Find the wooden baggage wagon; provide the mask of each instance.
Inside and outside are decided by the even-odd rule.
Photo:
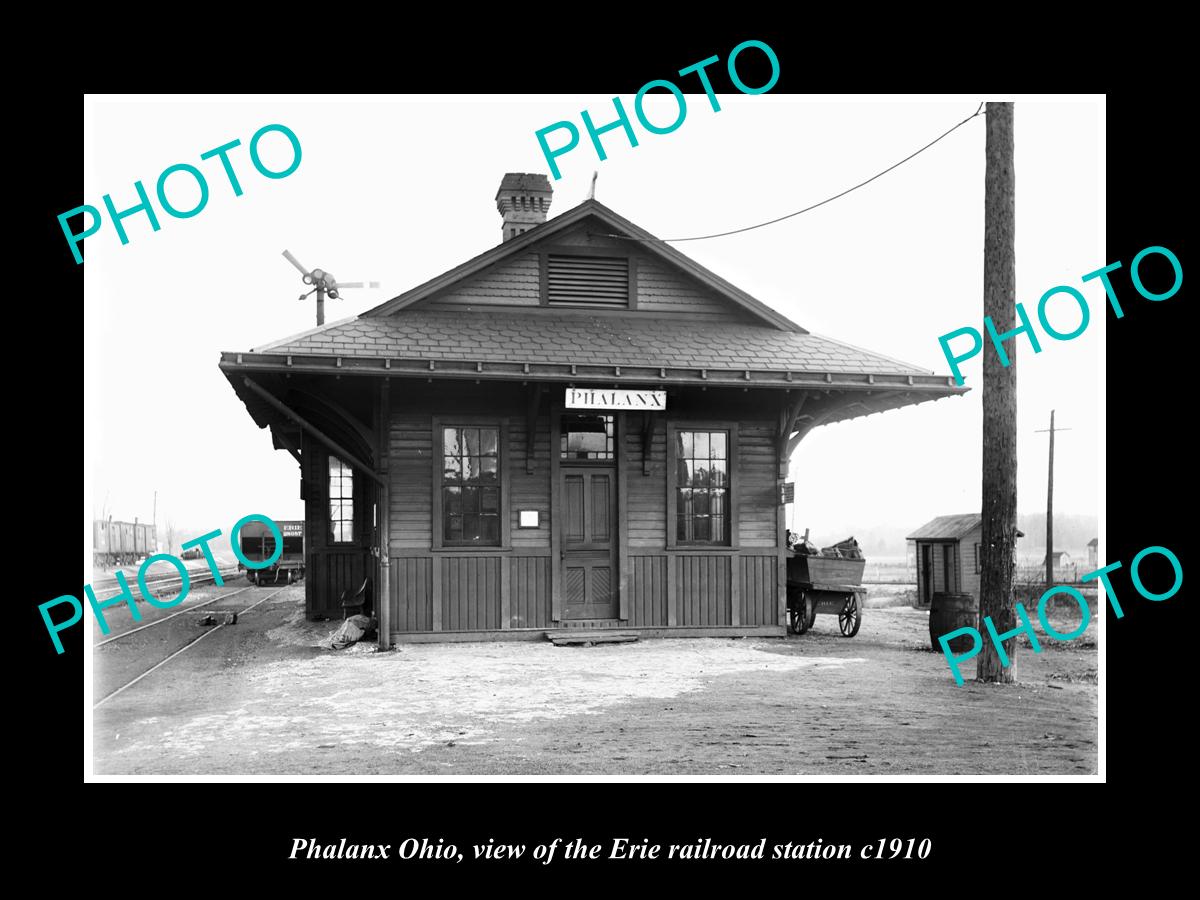
[[[861,585],[866,560],[824,555],[807,555],[795,553],[787,560],[787,573],[788,631],[793,634],[803,634],[812,626],[818,613],[837,615],[842,634],[847,637],[855,637],[861,624],[866,592]]]

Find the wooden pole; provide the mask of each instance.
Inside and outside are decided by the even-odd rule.
[[[381,650],[388,650],[391,646],[390,635],[391,631],[390,616],[391,609],[390,570],[390,492],[388,475],[389,462],[390,404],[390,380],[386,377],[381,380],[377,418],[377,454],[376,463],[382,479],[378,491],[378,526],[377,531],[379,568],[376,606],[378,635],[378,645]]]
[[[1054,546],[1053,533],[1053,482],[1054,460],[1054,436],[1056,431],[1072,430],[1068,428],[1055,428],[1055,411],[1052,409],[1049,429],[1036,430],[1040,433],[1048,430],[1050,435],[1048,470],[1048,484],[1045,573],[1046,585],[1047,590],[1054,586],[1053,559]]]
[[[1013,598],[1017,487],[1016,424],[1016,339],[1006,349],[1011,363],[1003,367],[996,352],[983,353],[982,539],[984,554],[981,576],[980,618],[990,616],[998,634],[1008,632],[1017,626]],[[1013,107],[1012,102],[988,102],[986,109],[984,276],[984,315],[990,316],[999,334],[1013,330],[1015,319],[1015,193]],[[1011,664],[1004,668],[989,635],[985,632],[977,666],[977,681],[1011,683],[1016,679],[1015,637],[1002,642]]]
[[[1050,589],[1054,584],[1053,561],[1054,542],[1053,537],[1053,484],[1054,462],[1054,421],[1055,411],[1051,410],[1049,446],[1046,534],[1046,589]]]

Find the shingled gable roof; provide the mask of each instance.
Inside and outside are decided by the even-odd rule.
[[[239,371],[412,375],[495,380],[613,382],[614,378],[631,383],[734,385],[740,388],[812,388],[863,393],[870,405],[849,397],[846,412],[827,421],[863,414],[848,407],[875,411],[968,392],[949,377],[803,329],[661,242],[638,245],[700,280],[751,314],[742,321],[728,322],[638,311],[627,315],[597,314],[587,310],[489,305],[464,311],[418,303],[502,260],[527,252],[532,244],[589,218],[603,231],[650,237],[646,232],[591,199],[577,207],[361,315],[258,346],[245,353],[223,352],[221,366],[232,380]]]
[[[806,330],[643,229],[595,200],[589,199],[570,210],[517,236],[434,278],[362,314],[368,318],[391,315],[476,274],[498,262],[527,251],[531,245],[571,227],[590,217],[594,217],[611,231],[639,239],[636,243],[643,250],[682,270],[737,306],[746,310],[761,320],[781,330],[806,334]]]

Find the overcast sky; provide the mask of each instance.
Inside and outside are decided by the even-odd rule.
[[[79,200],[102,208],[106,192],[119,210],[136,204],[133,182],[139,178],[152,196],[159,173],[176,162],[195,165],[208,176],[208,207],[187,220],[159,214],[158,233],[140,213],[124,221],[131,243],[122,247],[110,220],[86,244],[85,514],[148,520],[158,491],[158,521],[224,531],[249,511],[300,519],[298,466],[252,420],[217,367],[221,350],[246,350],[315,325],[314,301],[298,302],[300,275],[279,255],[286,247],[307,266],[330,269],[341,280],[380,280],[382,289],[351,291],[326,304],[327,322],[360,313],[498,244],[502,233],[493,197],[504,172],[549,172],[534,132],[589,109],[596,124],[611,121],[612,96],[312,98],[258,96],[234,99],[89,97],[85,102],[85,193]],[[921,155],[859,191],[797,218],[732,237],[677,244],[677,248],[806,328],[947,375],[937,337],[967,324],[982,328],[984,119],[981,115]],[[890,166],[973,112],[983,96],[951,96],[901,100],[722,94],[717,114],[702,95],[690,95],[686,120],[673,134],[657,136],[638,128],[639,146],[631,149],[620,130],[603,135],[609,159],[599,162],[587,141],[560,158],[551,217],[585,200],[593,171],[599,171],[597,199],[661,238],[705,234],[769,220],[826,198]],[[1094,314],[1087,332],[1072,342],[1043,341],[1037,356],[1021,338],[1018,387],[1019,509],[1025,513],[1045,510],[1046,428],[1051,407],[1070,432],[1058,436],[1055,509],[1064,513],[1097,514],[1102,387],[1103,287],[1079,277],[1103,265],[1103,106],[1097,98],[1057,101],[1018,98],[1016,109],[1017,296],[1035,319],[1037,300],[1052,285],[1072,285],[1088,296]],[[797,526],[831,542],[858,526],[917,526],[935,515],[978,510],[980,503],[981,366],[978,358],[963,367],[971,393],[814,430],[793,457]],[[270,181],[252,167],[246,146],[258,127],[287,124],[302,142],[303,160],[292,176]],[[235,198],[218,162],[199,155],[236,138],[243,144],[229,155],[245,193]],[[286,140],[274,133],[260,144],[265,164],[282,170],[291,158]],[[191,208],[198,195],[187,176],[174,175],[168,195],[179,208]],[[669,95],[646,104],[652,122],[671,122],[676,108]],[[1050,318],[1062,332],[1073,330],[1079,314],[1066,302]]]

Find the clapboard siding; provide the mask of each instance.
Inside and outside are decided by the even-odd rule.
[[[740,558],[740,624],[748,626],[777,624],[778,597],[777,588],[778,556],[745,556]]]
[[[715,626],[731,624],[730,593],[730,582],[731,556],[707,556],[695,554],[682,554],[671,561],[676,565],[678,592],[676,607],[678,624],[684,626]]]
[[[640,312],[693,314],[698,313],[716,315],[734,322],[743,318],[743,314],[730,302],[722,299],[698,283],[671,271],[661,263],[651,257],[639,256],[637,266],[637,305]]]
[[[441,626],[443,631],[453,631],[499,629],[500,625],[500,560],[494,557],[447,556],[439,560],[442,570]]]
[[[630,548],[663,549],[666,544],[666,425],[660,415],[654,425],[652,436],[650,474],[644,475],[642,435],[642,417],[636,413],[627,416],[626,445],[628,470],[626,475],[628,520],[628,544]]]
[[[538,417],[535,424],[533,472],[528,474],[526,468],[526,416],[509,417],[509,450],[511,543],[514,550],[525,548],[548,548],[550,544],[550,423],[549,416]],[[519,529],[519,513],[522,509],[539,511],[539,526],[535,529]]]
[[[432,632],[432,561],[428,556],[393,559],[391,576],[393,595],[393,613],[390,630],[397,632]]]
[[[667,625],[667,598],[666,569],[669,559],[663,556],[630,556],[629,561],[630,570],[628,582],[631,593],[629,608],[629,624],[633,627],[658,627]]]
[[[432,421],[429,415],[393,414],[389,430],[389,482],[390,524],[389,545],[393,552],[405,548],[420,548],[428,550],[431,545],[432,488],[431,481]]]
[[[737,472],[738,513],[740,545],[745,548],[778,546],[777,525],[778,498],[777,476],[778,466],[776,452],[774,428],[761,423],[743,422],[739,424],[739,458]]]
[[[540,306],[540,265],[538,253],[531,252],[490,268],[460,284],[456,285],[418,305],[422,307],[436,307],[445,305],[464,304],[475,306]]]
[[[510,564],[510,627],[515,628],[542,628],[551,625],[550,574],[550,557],[513,557]]]

